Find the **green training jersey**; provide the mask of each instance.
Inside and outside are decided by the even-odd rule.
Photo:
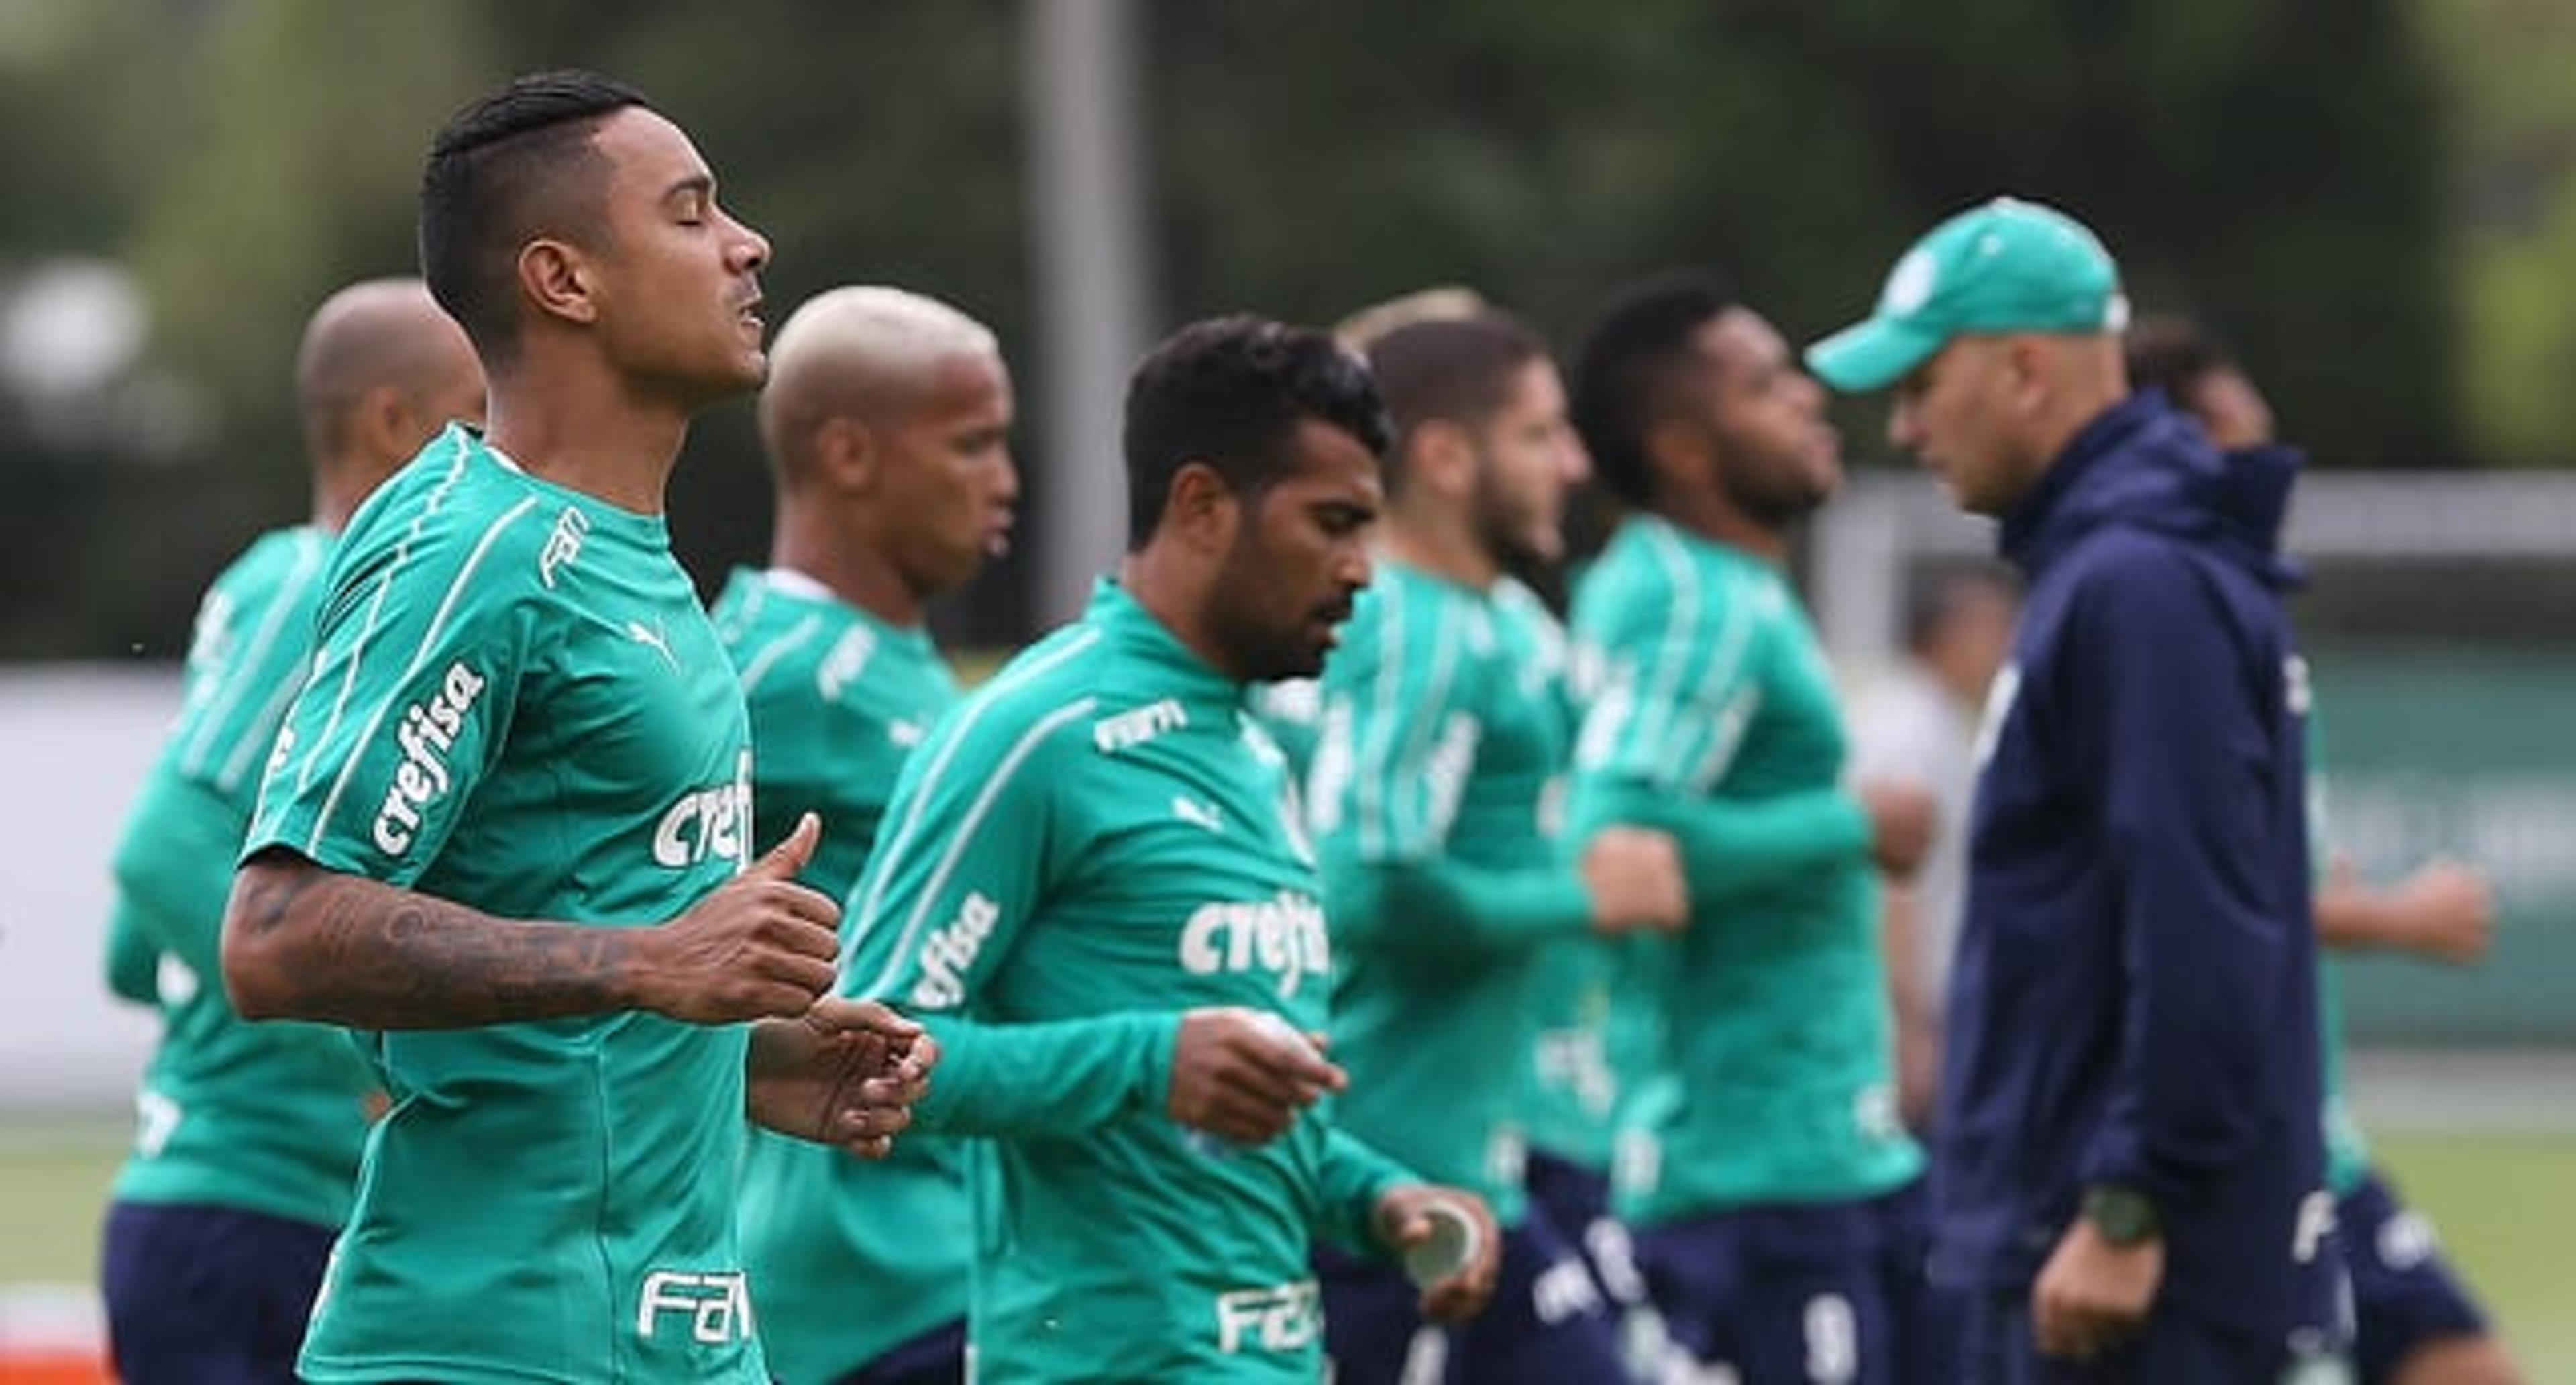
[[[288,714],[244,853],[284,847],[331,869],[418,890],[504,917],[619,927],[667,921],[727,881],[747,860],[751,749],[734,669],[669,547],[665,522],[526,475],[468,431],[450,427],[361,508],[333,558],[312,677]],[[743,1126],[746,1031],[631,1012],[443,1031],[384,1032],[362,1036],[394,1102],[368,1143],[354,1210],[325,1281],[299,1369],[311,1380],[766,1381],[733,1234],[733,1190]]]
[[[1603,672],[1603,693],[1587,713],[1577,754],[1572,813],[1578,834],[1620,820],[1670,831],[1681,845],[1693,905],[1689,928],[1677,940],[1633,940],[1627,954],[1646,959],[1638,984],[1660,996],[1672,1090],[1650,1129],[1649,1156],[1622,1163],[1637,1181],[1619,1190],[1625,1214],[1653,1224],[1749,1205],[1815,1203],[1873,1197],[1917,1176],[1923,1158],[1897,1120],[1891,1077],[1891,1022],[1879,943],[1878,894],[1865,811],[1840,783],[1847,744],[1833,684],[1812,631],[1788,584],[1772,566],[1648,515],[1623,524],[1576,597],[1573,631]]]
[[[1305,783],[1320,733],[1322,713],[1322,692],[1319,678],[1299,678],[1255,685],[1247,698],[1247,707],[1286,760],[1290,777],[1299,784]]]
[[[1622,1093],[1634,1084],[1638,1046],[1649,1041],[1642,1022],[1645,1008],[1619,1005],[1615,942],[1589,932],[1548,939],[1534,965],[1527,1004],[1529,1041],[1521,1101],[1530,1148],[1602,1173],[1610,1166]],[[1575,665],[1563,627],[1534,591],[1508,578],[1495,591],[1496,628],[1509,668],[1527,668],[1551,690],[1545,702],[1569,758],[1581,705],[1589,699],[1586,673]],[[1553,840],[1563,832],[1565,777],[1563,765],[1540,801],[1540,831]]]
[[[1118,585],[1103,582],[1081,619],[1030,648],[960,705],[907,764],[851,910],[861,931],[847,961],[851,993],[885,998],[916,1013],[944,1046],[940,1070],[917,1114],[924,1128],[999,1137],[969,1147],[978,1231],[970,1328],[978,1378],[1000,1381],[1314,1381],[1321,1365],[1318,1288],[1307,1267],[1312,1234],[1361,1250],[1377,1196],[1409,1174],[1310,1111],[1286,1136],[1254,1149],[1229,1148],[1165,1115],[1181,1011],[1236,1005],[1275,1013],[1302,1031],[1324,1026],[1331,958],[1318,881],[1280,755],[1244,711],[1244,686],[1207,667]]]
[[[1548,943],[1534,968],[1528,1004],[1530,1039],[1522,1080],[1528,1142],[1531,1148],[1600,1173],[1609,1167],[1626,1075],[1618,1059],[1618,1032],[1634,1015],[1623,1015],[1615,950],[1605,939],[1569,938]]]
[[[277,530],[259,539],[213,582],[201,603],[183,677],[181,710],[125,821],[112,860],[117,892],[109,949],[127,952],[142,975],[122,988],[157,1003],[164,1030],[137,1092],[138,1133],[111,1194],[120,1201],[229,1207],[336,1228],[347,1215],[366,1127],[363,1101],[375,1084],[342,1031],[303,1023],[244,1023],[226,1001],[219,961],[221,929],[237,854],[256,799],[261,772],[289,700],[303,683],[331,540],[310,526]]]
[[[1530,981],[1543,944],[1589,934],[1590,900],[1575,869],[1560,856],[1550,816],[1571,741],[1562,698],[1562,657],[1544,658],[1526,609],[1489,590],[1462,586],[1401,562],[1381,560],[1324,672],[1322,728],[1307,787],[1336,959],[1331,1026],[1334,1055],[1352,1077],[1340,1116],[1347,1128],[1437,1181],[1479,1191],[1506,1226],[1518,1223],[1524,1203],[1523,1057],[1530,1047]]]
[[[893,626],[836,598],[816,580],[793,571],[735,571],[713,609],[713,619],[738,671],[754,730],[754,851],[786,838],[804,812],[820,816],[824,834],[800,880],[835,899],[845,896],[861,872],[900,766],[958,695],[956,680],[925,628]]]
[[[2320,1068],[2328,1188],[2338,1199],[2358,1189],[2369,1173],[2369,1152],[2366,1139],[2351,1111],[2346,1091],[2340,968],[2327,948],[2318,948],[2318,988],[2321,1054]],[[2304,722],[2306,741],[2308,827],[2311,842],[2318,844],[2312,855],[2318,877],[2333,858],[2328,848],[2330,815],[2321,718],[2312,710]]]
[[[744,1153],[739,1211],[742,1249],[768,1366],[782,1385],[826,1385],[966,1313],[972,1222],[956,1142],[908,1133],[883,1161],[868,1161],[801,1139],[755,1128]],[[848,895],[865,861],[903,760],[957,697],[955,679],[925,630],[892,626],[840,600],[813,578],[788,570],[735,572],[714,608],[715,623],[739,670],[752,729],[755,847],[784,837],[807,810],[823,820],[823,838],[802,879],[837,900]]]

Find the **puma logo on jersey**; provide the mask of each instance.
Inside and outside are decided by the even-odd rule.
[[[435,695],[405,707],[393,737],[402,754],[372,829],[373,843],[388,854],[400,855],[410,848],[422,823],[421,810],[449,792],[452,782],[447,761],[468,715],[488,681],[461,660],[450,664]]]
[[[1176,700],[1164,699],[1145,706],[1105,718],[1095,724],[1093,735],[1096,748],[1105,754],[1135,747],[1188,724],[1187,710]]]
[[[1212,833],[1222,833],[1225,826],[1221,810],[1214,804],[1182,795],[1175,795],[1171,802],[1171,810],[1175,819],[1201,827]]]
[[[561,512],[538,560],[541,581],[549,589],[555,588],[558,570],[571,565],[577,558],[580,547],[590,525],[588,518],[577,506],[566,506]]]
[[[1303,977],[1326,978],[1330,971],[1330,951],[1323,912],[1313,899],[1296,891],[1283,891],[1270,900],[1251,902],[1211,902],[1194,909],[1182,928],[1178,950],[1181,967],[1192,975],[1267,972],[1277,976],[1277,992],[1282,999],[1293,998]]]
[[[929,935],[922,945],[919,959],[921,974],[911,993],[912,1004],[936,1010],[956,1005],[964,998],[964,979],[999,922],[999,906],[980,892],[969,892],[956,917]]]
[[[750,751],[739,752],[735,780],[685,793],[666,810],[656,826],[652,846],[655,863],[667,868],[682,869],[711,858],[733,861],[738,868],[749,859],[744,838],[751,821]]]
[[[626,623],[626,633],[632,639],[657,651],[676,673],[681,667],[660,630],[645,626],[639,621],[630,619]]]
[[[898,719],[888,723],[886,732],[889,743],[897,747],[908,749],[919,744],[928,732],[922,722],[912,720]]]

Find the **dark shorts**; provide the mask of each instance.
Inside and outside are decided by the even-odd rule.
[[[116,1202],[109,1207],[102,1249],[102,1277],[113,1360],[126,1385],[187,1382],[197,1385],[288,1385],[336,1233],[324,1226],[229,1208]]]
[[[1666,1332],[1675,1372],[1731,1370],[1744,1385],[1796,1382],[1800,1385],[1909,1385],[1957,1379],[1957,1313],[1934,1297],[1925,1273],[1929,1223],[1925,1191],[1920,1181],[1881,1197],[1845,1204],[1754,1207],[1636,1231],[1637,1259]]]
[[[2083,1361],[2038,1355],[2027,1291],[1979,1295],[1968,1302],[1962,1348],[1966,1367],[1959,1376],[1964,1385],[2281,1385],[2292,1361],[2288,1346],[2162,1313],[2152,1313],[2143,1329],[2115,1351]]]
[[[896,1347],[862,1367],[837,1378],[833,1385],[965,1385],[967,1332],[965,1320],[960,1319],[924,1333]]]
[[[1533,1149],[1526,1158],[1526,1187],[1531,1202],[1556,1230],[1574,1244],[1604,1295],[1621,1309],[1645,1302],[1645,1286],[1636,1266],[1632,1234],[1609,1210],[1610,1182],[1607,1174]]]
[[[2337,1234],[2352,1288],[2356,1362],[2363,1385],[2389,1380],[2406,1357],[2424,1345],[2443,1338],[2487,1335],[2486,1319],[2445,1261],[2430,1223],[2402,1203],[2374,1171],[2352,1192],[2337,1201]]]
[[[1427,1325],[1417,1312],[1418,1291],[1400,1269],[1384,1262],[1361,1260],[1319,1245],[1314,1258],[1324,1300],[1326,1343],[1336,1385],[1412,1385],[1435,1380],[1458,1385],[1562,1385],[1566,1382],[1623,1382],[1629,1379],[1620,1355],[1615,1314],[1581,1259],[1534,1204],[1522,1225],[1505,1233],[1497,1288],[1485,1311],[1469,1322],[1448,1328]]]

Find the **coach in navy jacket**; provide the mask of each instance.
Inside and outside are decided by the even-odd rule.
[[[2327,1321],[2315,1259],[2330,1221],[2323,1193],[2316,1004],[2304,799],[2305,680],[2281,601],[2294,576],[2276,547],[2296,460],[2281,450],[2223,458],[2155,391],[2128,396],[2116,332],[2126,313],[2108,255],[2080,224],[2033,204],[2001,200],[1944,223],[1901,261],[1873,318],[1810,349],[1809,362],[1829,383],[1858,390],[1901,381],[1890,433],[1941,475],[1965,508],[1999,517],[2003,551],[2030,583],[2010,663],[1998,680],[1982,734],[1965,921],[1954,973],[1934,1173],[1940,1220],[1935,1276],[1970,1291],[1968,1380],[2104,1379],[2272,1385],[2287,1364],[2293,1331]]]

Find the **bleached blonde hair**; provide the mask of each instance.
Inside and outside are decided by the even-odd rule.
[[[885,407],[902,397],[940,361],[959,356],[1000,358],[998,340],[989,328],[948,303],[912,291],[884,285],[854,285],[828,289],[801,304],[778,331],[769,349],[770,373],[758,406],[760,433],[774,465],[792,471],[795,453],[811,430],[830,417]]]
[[[1336,341],[1346,350],[1364,357],[1378,340],[1400,328],[1423,322],[1468,319],[1485,315],[1490,305],[1476,289],[1461,285],[1439,285],[1416,290],[1364,307],[1343,318],[1332,330]]]

